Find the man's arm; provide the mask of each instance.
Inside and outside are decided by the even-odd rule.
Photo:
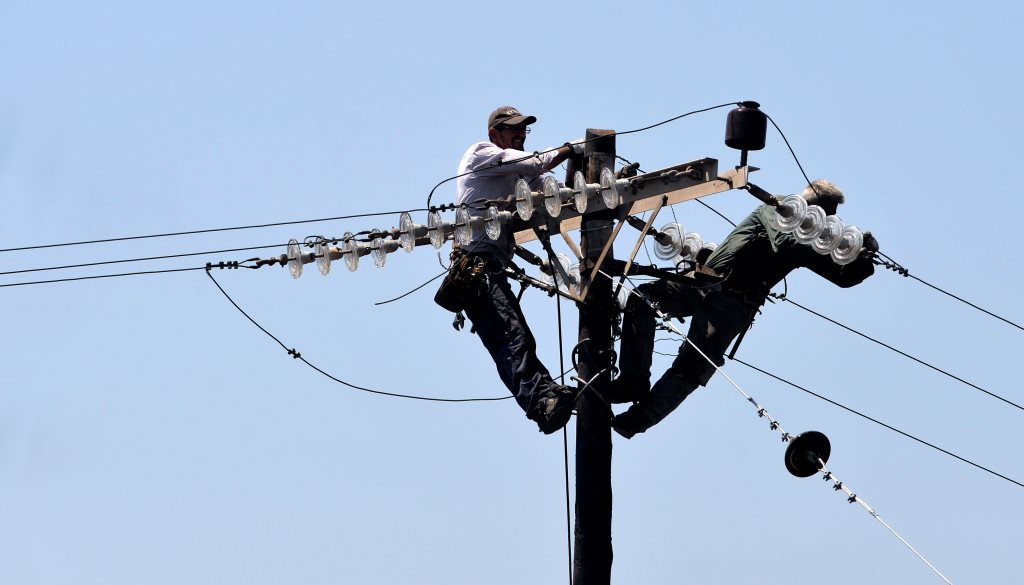
[[[817,264],[808,268],[839,286],[845,288],[855,286],[874,274],[874,257],[879,248],[877,240],[870,232],[865,232],[863,248],[857,258],[852,262],[846,265],[836,264],[829,255],[821,255]]]
[[[540,154],[511,149],[502,149],[494,145],[488,145],[482,147],[474,153],[467,170],[472,171],[478,176],[514,175],[533,176],[538,176],[558,166],[572,154],[572,146],[563,146],[555,150]]]
[[[871,260],[864,257],[860,257],[851,263],[843,266],[837,264],[827,255],[820,255],[820,261],[806,267],[842,288],[848,288],[859,284],[874,274],[874,265]]]
[[[860,284],[874,273],[873,257],[878,248],[878,242],[869,232],[865,234],[863,250],[856,260],[846,265],[840,265],[833,261],[830,255],[817,253],[807,244],[797,243],[793,234],[783,233],[777,229],[771,219],[775,212],[774,208],[764,204],[757,212],[776,253],[798,255],[794,259],[798,265],[805,267],[840,287],[847,288]]]
[[[559,165],[573,154],[574,150],[573,146],[567,142],[566,144],[559,148],[555,152],[555,156],[544,168],[545,171],[550,171]]]

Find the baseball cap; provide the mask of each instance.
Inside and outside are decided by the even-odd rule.
[[[489,116],[488,125],[488,129],[492,128],[500,124],[510,125],[533,124],[538,120],[533,116],[525,116],[517,109],[511,106],[502,106],[493,111]]]

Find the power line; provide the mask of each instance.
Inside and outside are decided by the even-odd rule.
[[[906,277],[909,277],[941,293],[951,297],[976,309],[1023,331],[1024,327],[1007,319],[989,311],[956,295],[946,291],[919,278],[910,274],[908,270],[883,253],[878,252],[878,255],[889,261],[880,264],[901,274]],[[795,152],[784,133],[771,116],[765,113],[766,117],[770,121],[784,141],[802,175],[812,189],[814,188]],[[728,221],[730,221],[720,214],[718,214]]]
[[[876,264],[883,266],[900,274],[905,277],[911,278],[925,285],[934,290],[950,297],[1003,322],[1008,324],[1020,330],[1024,331],[1024,327],[1010,320],[981,307],[961,297],[947,291],[935,285],[931,284],[912,274],[904,267],[885,254],[879,252],[879,254],[885,260],[876,261]]]
[[[207,267],[192,267],[190,268],[184,268],[134,272],[128,273],[109,274],[57,279],[27,282],[0,284],[0,288],[16,287],[34,285],[100,279],[158,274],[182,272],[200,270],[205,270]]]
[[[0,249],[0,253],[35,250],[42,249],[96,244],[201,234],[294,225],[399,214],[405,211],[413,212],[428,211],[430,198],[439,185],[465,175],[456,175],[440,182],[432,189],[428,198],[428,208],[346,215],[340,216],[227,227],[211,228],[141,235],[125,236],[88,240],[22,246]],[[710,107],[687,112],[648,126],[632,130],[618,132],[612,135],[626,135],[649,130],[694,114],[710,111],[731,105],[735,105],[740,102],[729,102]],[[558,149],[552,149],[547,151],[535,153],[517,160],[496,164],[495,167],[528,159],[539,154],[543,154]],[[583,141],[578,144],[585,144],[597,138]]]
[[[790,144],[787,138],[771,116],[765,113],[765,115],[779,133],[791,154],[801,173],[808,185],[817,192],[808,176],[798,158],[794,150]]]
[[[780,300],[788,302],[808,312],[826,320],[844,329],[871,341],[916,362],[999,400],[1020,410],[1024,410],[1024,406],[1020,405],[933,365],[863,333],[833,319],[804,306],[792,300],[787,296],[773,294],[771,296]]]
[[[35,245],[0,249],[0,253],[117,242],[222,232],[255,229],[350,219],[398,214],[403,211],[378,212],[302,220],[229,227],[203,229],[142,235]],[[16,271],[0,272],[1,275],[38,271],[85,267],[116,263],[155,260],[203,254],[195,253],[146,258],[99,262],[53,267],[35,268]],[[646,131],[688,116],[709,111],[738,103],[730,102],[711,107],[695,110],[640,128],[615,133],[611,135],[626,135]],[[428,208],[407,210],[405,211],[425,211],[429,209],[430,201],[436,188],[448,181],[485,169],[480,169],[448,178],[435,185],[428,197]],[[501,161],[487,168],[495,168],[504,164],[511,164],[525,160],[537,155],[547,153],[558,149],[552,149],[541,152],[536,152],[523,158],[510,161]],[[223,250],[225,252],[246,250],[240,248],[233,250]],[[578,144],[585,144],[598,138],[594,138]],[[60,282],[60,280],[38,282]]]
[[[142,235],[117,237],[102,239],[56,243],[0,249],[0,253],[82,245],[159,238],[253,229],[333,221],[400,214],[404,211],[426,211],[426,209],[413,209],[407,210],[358,214],[312,219],[249,225],[232,227],[216,228]]]
[[[161,260],[217,254],[232,252],[258,250],[283,247],[287,244],[275,244],[273,245],[233,248],[200,252],[196,252],[116,260],[103,261],[57,266],[44,267],[0,272],[0,276],[26,273],[100,266],[105,265]]]
[[[826,467],[827,454],[820,457],[814,454],[816,472],[807,474],[822,473],[825,479],[834,481],[834,487],[836,491],[842,490],[847,494],[849,503],[859,503],[869,514],[883,525],[921,560],[947,583],[951,583],[940,571],[898,533],[881,518],[879,514],[841,482]],[[684,336],[684,344],[688,344],[734,387],[755,409],[759,418],[767,418],[773,431],[778,431],[782,438],[783,442],[791,443],[791,448],[796,445],[795,441],[799,440],[801,436],[794,436],[784,430],[779,421],[775,419],[749,394],[695,343],[690,339]],[[684,334],[671,323],[671,318],[642,296],[640,297],[661,321],[662,326],[681,336]],[[603,272],[609,279],[613,277]]]
[[[1019,409],[1024,410],[1022,406],[963,379],[869,336],[841,323],[801,305],[792,300],[785,294],[779,295],[771,292],[770,297],[789,302],[800,308],[891,350],[910,359],[930,368]],[[913,278],[931,288],[1019,329],[1024,330],[1020,325],[989,311],[910,274],[909,271],[884,254],[878,253],[888,261],[881,264],[905,276]],[[810,186],[810,182],[797,156],[782,131],[769,115],[768,118],[784,140],[801,172]],[[698,199],[697,201],[735,227],[735,223],[708,204]]]
[[[1023,488],[1024,483],[1013,479],[967,459],[908,433],[853,409],[772,373],[734,357],[732,360],[774,379],[822,400],[887,429],[958,460]]]
[[[642,128],[612,133],[575,143],[571,145],[583,145],[596,140],[642,132],[661,126],[688,116],[706,112],[732,105],[738,105],[742,102],[728,102],[726,103],[687,112]],[[536,151],[526,156],[506,161],[500,161],[489,166],[448,177],[435,185],[428,194],[427,207],[431,206],[432,197],[437,188],[450,181],[479,172],[521,162],[540,155],[556,151],[563,146],[570,145],[570,143],[566,143],[561,146],[542,151]]]

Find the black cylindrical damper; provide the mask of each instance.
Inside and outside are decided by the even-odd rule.
[[[725,144],[733,149],[742,150],[762,150],[765,146],[767,127],[767,116],[759,109],[759,103],[750,101],[741,102],[739,107],[729,112],[727,122],[725,137]]]

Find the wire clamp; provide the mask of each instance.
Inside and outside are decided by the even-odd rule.
[[[227,262],[221,261],[214,264],[208,261],[205,267],[206,271],[210,272],[213,268],[224,269],[238,269],[240,264],[238,261],[229,261]]]

